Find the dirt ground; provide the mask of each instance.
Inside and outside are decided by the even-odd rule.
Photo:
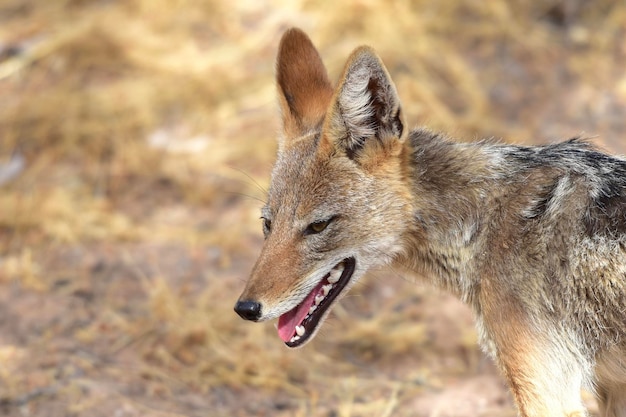
[[[278,120],[273,73],[274,57],[281,34],[289,26],[303,27],[318,46],[335,80],[352,48],[369,43],[380,53],[395,81],[410,123],[442,130],[464,142],[490,136],[510,142],[536,145],[583,134],[608,152],[626,153],[626,2],[604,0],[520,1],[407,0],[398,2],[297,0],[223,1],[214,0],[0,0],[0,416],[321,416],[326,417],[387,416],[515,416],[512,400],[494,365],[480,353],[470,311],[453,297],[436,291],[423,280],[388,269],[373,271],[337,306],[315,340],[299,351],[285,348],[271,323],[255,324],[238,319],[232,308],[263,242],[259,214],[275,152]],[[596,412],[595,400],[584,394],[591,411]]]

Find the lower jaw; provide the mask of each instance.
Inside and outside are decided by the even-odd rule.
[[[303,326],[305,331],[300,335],[294,335],[290,341],[286,341],[285,345],[290,348],[295,348],[302,347],[312,339],[330,311],[333,305],[338,299],[338,298],[345,290],[352,277],[355,270],[356,264],[355,258],[351,257],[343,261],[344,268],[340,278],[337,282],[335,292],[330,292],[327,298],[322,301],[311,315],[303,320],[300,326]]]

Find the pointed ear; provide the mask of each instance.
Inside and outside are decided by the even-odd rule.
[[[326,70],[318,52],[306,34],[298,28],[292,28],[285,32],[281,40],[277,60],[277,75],[278,93],[282,115],[284,132],[287,139],[303,135],[319,126],[323,120],[333,93],[333,89],[328,77]]]
[[[406,136],[399,98],[394,85],[383,63],[377,55],[371,48],[364,46],[355,50],[349,58],[324,124],[324,140],[334,141],[334,147],[343,150],[347,156],[353,159],[370,140],[378,140],[383,146],[394,140],[403,141]]]

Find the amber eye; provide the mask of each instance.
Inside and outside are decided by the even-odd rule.
[[[314,222],[308,225],[304,233],[305,235],[316,234],[323,232],[327,227],[333,219],[331,217],[330,219]]]

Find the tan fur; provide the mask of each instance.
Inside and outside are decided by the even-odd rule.
[[[380,58],[368,47],[357,48],[349,58],[336,88],[332,88],[318,53],[304,32],[292,28],[282,37],[276,72],[284,127],[267,202],[263,212],[266,242],[235,309],[246,319],[260,321],[287,315],[318,292],[333,270],[353,263],[355,272],[341,274],[349,279],[344,287],[333,287],[334,297],[316,317],[312,312],[301,322],[308,341],[320,327],[331,306],[368,269],[389,263],[430,279],[433,284],[455,293],[474,310],[482,348],[498,363],[511,388],[521,416],[586,416],[580,394],[581,387],[595,391],[604,417],[626,417],[626,161],[600,153],[581,140],[532,148],[481,142],[463,145],[425,129],[407,130],[397,92]],[[297,346],[299,338],[295,337],[286,345]]]
[[[279,98],[283,119],[283,126],[286,138],[291,138],[302,135],[314,129],[322,120],[334,91],[328,78],[326,70],[322,63],[318,53],[307,36],[297,29],[290,29],[287,36],[283,36],[279,48],[279,55],[277,73],[277,83],[279,90]]]

